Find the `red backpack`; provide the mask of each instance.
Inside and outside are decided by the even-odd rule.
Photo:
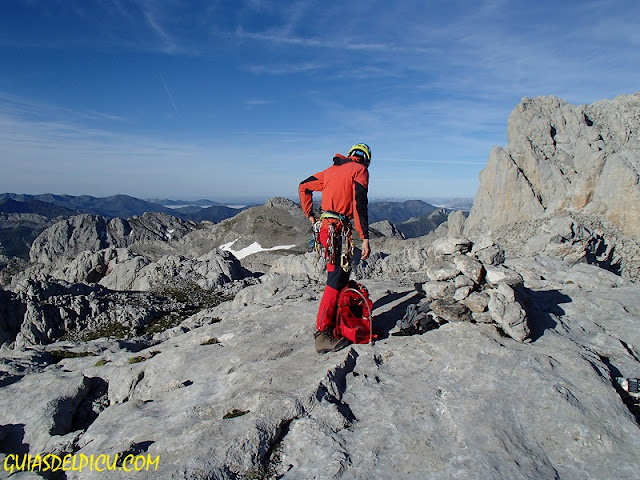
[[[373,305],[366,287],[350,279],[348,283],[341,291],[338,298],[337,317],[337,325],[334,334],[336,338],[343,337],[356,344],[361,344],[368,343],[377,337],[373,334],[372,327],[373,319],[372,315]]]

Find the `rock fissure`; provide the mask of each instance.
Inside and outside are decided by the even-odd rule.
[[[353,424],[357,419],[349,405],[343,402],[343,398],[347,387],[347,375],[355,370],[357,363],[358,354],[355,349],[351,348],[342,364],[338,365],[327,373],[326,381],[321,382],[313,397],[319,402],[326,401],[335,406],[338,412],[343,418],[346,426]]]
[[[608,370],[611,385],[619,396],[626,407],[635,419],[636,423],[640,426],[640,399],[630,396],[628,392],[623,388],[618,380],[623,379],[623,376],[619,369],[611,362],[610,358],[600,354],[597,355]]]

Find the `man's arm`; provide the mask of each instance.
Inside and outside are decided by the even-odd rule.
[[[312,214],[313,198],[313,191],[322,191],[324,185],[322,172],[319,172],[301,182],[299,186],[299,194],[301,206],[303,211],[308,218],[312,219],[312,223],[315,223],[315,219]]]
[[[355,169],[353,179],[353,213],[355,226],[360,235],[363,240],[368,239],[369,235],[368,226],[368,191],[369,175],[368,170],[361,165],[355,164]]]
[[[361,259],[364,260],[368,258],[370,254],[368,218],[368,185],[369,177],[368,170],[363,169],[356,174],[354,181],[354,202],[355,206],[354,219],[355,225],[362,239],[362,252]]]

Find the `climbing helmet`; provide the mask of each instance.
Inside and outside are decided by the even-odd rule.
[[[363,163],[367,166],[371,163],[371,150],[368,145],[363,143],[359,143],[352,146],[349,151],[348,156],[358,156],[363,159]]]

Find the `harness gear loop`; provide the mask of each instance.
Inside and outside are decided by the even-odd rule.
[[[352,238],[352,232],[351,223],[348,217],[334,212],[326,211],[320,216],[320,220],[315,223],[313,228],[315,241],[314,249],[316,252],[316,263],[322,255],[327,264],[337,265],[336,260],[336,247],[339,233],[340,239],[341,252],[339,265],[346,272],[351,271],[351,260],[354,249]],[[320,231],[323,225],[326,225],[328,236],[325,248],[320,239]]]

